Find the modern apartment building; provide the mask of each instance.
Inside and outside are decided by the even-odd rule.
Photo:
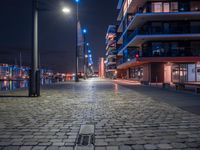
[[[118,57],[120,57],[117,61],[117,68],[122,77],[124,76],[129,79],[138,80],[145,83],[153,83],[157,82],[162,83],[189,82],[200,82],[200,0],[119,0],[118,6],[119,14],[117,20],[119,23],[117,40],[118,50]]]
[[[106,36],[106,62],[105,60],[106,64],[106,77],[109,78],[116,78],[117,73],[116,60],[117,55],[116,44],[116,26],[114,25],[109,25]]]

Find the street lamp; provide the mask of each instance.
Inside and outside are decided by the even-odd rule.
[[[40,96],[40,75],[39,58],[38,41],[38,8],[39,0],[32,0],[33,4],[33,32],[32,30],[33,35],[32,52],[32,58],[30,74],[29,89],[29,96],[32,97],[36,96]]]
[[[76,4],[76,46],[75,59],[76,57],[75,65],[76,69],[75,76],[75,82],[78,82],[79,81],[78,74],[78,58],[79,60],[78,53],[78,29],[79,15],[79,7],[78,6],[80,5],[78,5],[80,1],[81,0],[75,0]],[[70,13],[72,11],[68,8],[66,7],[61,10],[66,14]]]
[[[87,30],[85,29],[83,29],[83,33],[84,43],[83,47],[84,45],[83,49],[84,47],[84,79],[86,79],[86,74],[87,70],[86,65],[86,36]]]
[[[65,7],[65,9],[64,7],[62,11],[67,14],[71,12],[71,10],[69,8]]]
[[[80,0],[75,0],[76,2],[76,64],[75,62],[76,66],[76,69],[75,82],[78,82],[79,81],[78,74],[78,58],[79,60],[78,55],[78,28],[79,14],[79,6],[78,8],[79,4],[78,6]]]

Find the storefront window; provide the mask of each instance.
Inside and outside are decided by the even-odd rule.
[[[179,82],[179,66],[177,65],[173,65],[172,70],[172,81],[175,82]]]
[[[143,67],[137,67],[135,68],[130,68],[130,78],[132,79],[139,80],[143,78],[144,74],[144,72]]]
[[[185,64],[181,64],[180,67],[180,82],[186,82],[187,80],[187,65]]]

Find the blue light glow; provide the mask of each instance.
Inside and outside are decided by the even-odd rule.
[[[80,0],[74,0],[78,3],[79,3]]]
[[[83,32],[84,34],[88,32],[87,31],[86,29],[83,29]]]

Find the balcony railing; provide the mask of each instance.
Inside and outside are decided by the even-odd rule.
[[[136,51],[129,52],[129,55],[125,56],[118,60],[117,61],[117,66],[131,61],[132,60],[139,58],[156,57],[164,57],[162,58],[167,57],[200,57],[200,51],[198,52],[193,49],[188,47],[188,48],[171,49],[165,50],[161,48],[162,49],[156,49],[152,50],[152,47],[147,47],[148,51],[141,51],[141,52],[134,50]]]
[[[196,31],[196,27],[190,27],[189,29],[181,30],[177,28],[178,29],[171,29],[167,31],[163,29],[161,29],[161,30],[157,32],[156,32],[152,30],[156,27],[149,27],[149,30],[143,30],[140,28],[136,28],[131,34],[127,35],[127,32],[124,36],[123,45],[122,43],[121,47],[119,47],[118,51],[120,51],[127,46],[128,43],[134,38],[138,35],[158,35],[173,34],[171,35],[176,34],[200,34],[200,30],[199,27]]]

